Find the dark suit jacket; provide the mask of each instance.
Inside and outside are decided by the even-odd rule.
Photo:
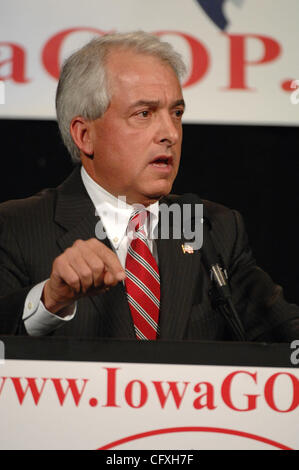
[[[95,236],[95,227],[99,220],[92,203],[83,185],[80,174],[80,167],[77,167],[65,182],[55,189],[48,189],[28,199],[8,202],[0,205],[0,334],[26,334],[22,321],[24,302],[29,291],[34,285],[50,276],[53,260],[78,239],[86,240]],[[274,284],[267,274],[257,267],[251,253],[241,217],[238,212],[204,200],[204,213],[211,225],[211,235],[227,269],[233,294],[233,301],[243,323],[248,341],[287,341],[299,338],[299,310],[297,306],[288,304],[282,296],[282,289]],[[234,336],[228,324],[213,303],[212,286],[209,271],[202,261],[202,249],[190,254],[184,254],[181,248],[182,240],[169,240],[157,239],[157,245],[161,283],[160,338],[178,340],[184,339],[201,340],[233,340]],[[50,334],[57,335],[83,337],[103,337],[134,338],[134,330],[123,284],[119,285],[100,295],[79,300],[77,313],[74,319]],[[163,201],[181,204],[194,200],[194,196],[186,195],[180,197],[168,197]],[[108,238],[105,243],[110,246]]]

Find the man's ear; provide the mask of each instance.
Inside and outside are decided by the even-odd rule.
[[[75,143],[82,153],[87,156],[92,158],[94,153],[92,140],[91,137],[91,129],[90,122],[81,116],[77,116],[72,119],[70,126],[70,132]]]

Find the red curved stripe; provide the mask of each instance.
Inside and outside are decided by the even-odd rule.
[[[110,443],[96,450],[107,450],[118,446],[125,443],[135,440],[155,435],[172,433],[183,432],[209,432],[226,434],[233,435],[250,439],[265,443],[283,450],[293,450],[293,449],[282,444],[267,438],[253,434],[240,431],[222,428],[208,427],[177,427],[173,428],[159,429],[141,433],[126,437],[122,439]]]

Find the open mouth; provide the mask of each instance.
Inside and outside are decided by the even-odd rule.
[[[159,156],[155,158],[149,163],[153,166],[159,168],[167,168],[171,166],[173,162],[173,160],[171,156]]]

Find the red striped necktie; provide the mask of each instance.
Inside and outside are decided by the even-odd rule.
[[[133,238],[129,247],[126,259],[126,278],[125,283],[128,300],[134,324],[137,339],[144,340],[155,340],[159,334],[159,329],[158,324],[160,304],[160,278],[157,264],[148,246],[144,229],[144,225],[147,219],[148,213],[144,210],[134,212],[129,221],[128,230],[133,232]]]

